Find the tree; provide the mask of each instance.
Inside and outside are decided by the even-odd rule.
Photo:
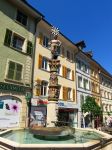
[[[90,113],[91,117],[91,121],[92,123],[92,119],[98,116],[101,116],[102,115],[102,111],[100,106],[96,103],[95,98],[90,96],[87,96],[85,100],[85,103],[83,104],[81,110],[82,108],[82,112],[86,113],[86,112]]]

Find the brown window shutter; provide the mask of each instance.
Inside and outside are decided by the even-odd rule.
[[[39,44],[43,45],[43,34],[41,33],[39,33]]]
[[[42,55],[39,54],[38,64],[38,68],[41,69],[42,67]]]
[[[40,96],[41,94],[41,86],[40,88],[36,88],[36,96]],[[41,81],[42,80],[38,79],[36,81],[38,85],[41,85]]]
[[[73,101],[75,101],[75,89],[73,89]]]
[[[74,70],[72,70],[72,79],[74,82]]]
[[[63,101],[65,98],[65,87],[63,87]]]
[[[65,77],[65,66],[62,66],[62,76]]]
[[[67,78],[67,68],[65,66],[65,78]]]
[[[68,88],[66,88],[65,91],[65,99],[67,102],[68,96]]]
[[[67,99],[66,98],[66,87],[63,87],[63,100]]]

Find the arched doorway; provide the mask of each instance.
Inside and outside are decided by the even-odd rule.
[[[0,96],[0,128],[4,128],[15,127],[19,127],[20,119],[20,115],[22,103],[20,99],[14,96],[7,95],[5,96]]]

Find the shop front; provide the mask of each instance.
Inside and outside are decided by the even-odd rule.
[[[61,126],[62,125],[67,125],[75,127],[77,127],[78,121],[77,114],[78,116],[78,110],[79,109],[75,108],[75,104],[72,102],[70,102],[58,101],[58,122],[60,123],[57,123]]]
[[[30,90],[24,86],[17,85],[13,84],[0,82],[0,128],[8,128],[23,127],[23,128],[27,126],[28,110],[27,103],[25,97],[26,91]]]
[[[0,128],[4,128],[15,127],[19,127],[20,119],[20,115],[22,103],[21,103],[20,99],[17,98],[12,96],[0,96]]]

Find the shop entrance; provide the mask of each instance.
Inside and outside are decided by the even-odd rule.
[[[70,109],[68,108],[66,109],[59,109],[58,114],[58,119],[57,126],[72,126],[74,119],[74,109]]]

